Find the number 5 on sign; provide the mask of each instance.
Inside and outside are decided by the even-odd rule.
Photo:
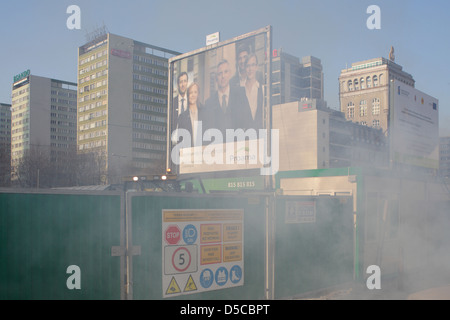
[[[197,272],[197,256],[198,258],[197,249],[197,245],[191,245],[189,246],[166,246],[164,249],[164,269],[165,275],[179,274],[184,273],[190,273]]]

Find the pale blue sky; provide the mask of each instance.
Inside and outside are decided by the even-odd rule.
[[[325,97],[330,107],[338,109],[338,78],[341,70],[353,62],[379,57],[388,57],[390,46],[394,46],[397,63],[416,80],[416,88],[438,99],[440,103],[440,134],[450,135],[450,68],[447,61],[450,56],[450,0],[389,0],[310,0],[306,1],[270,0],[228,0],[224,1],[208,0],[131,0],[127,1],[109,0],[24,0],[22,1],[1,1],[0,37],[2,48],[0,52],[0,102],[11,103],[11,87],[14,76],[30,68],[32,74],[76,82],[77,78],[77,51],[79,46],[85,43],[85,33],[105,24],[110,32],[143,42],[185,53],[203,47],[206,35],[219,31],[222,41],[269,25],[273,26],[273,45],[295,56],[314,55],[322,60],[325,77]],[[81,8],[81,30],[70,30],[66,28],[67,7],[74,4]],[[381,30],[367,30],[366,21],[370,15],[366,13],[368,5],[378,5],[381,9]]]

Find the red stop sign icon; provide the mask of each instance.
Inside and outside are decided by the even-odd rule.
[[[168,244],[173,245],[177,244],[180,240],[181,234],[181,232],[177,225],[172,225],[168,227],[165,232],[165,240]]]

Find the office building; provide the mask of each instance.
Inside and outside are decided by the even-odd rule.
[[[395,63],[392,55],[391,59],[379,58],[353,63],[350,68],[342,70],[339,78],[340,98],[340,110],[345,113],[346,119],[364,125],[376,128],[381,128],[386,135],[388,134],[389,120],[389,113],[390,81],[394,80],[405,85],[415,87],[415,81],[411,75],[403,71],[401,66]]]
[[[389,141],[390,149],[390,162],[392,167],[405,169],[415,173],[419,171],[431,173],[437,171],[439,164],[439,103],[437,99],[415,88],[415,81],[412,76],[404,71],[402,67],[394,62],[395,58],[392,47],[388,59],[379,58],[353,63],[351,68],[342,70],[339,78],[340,92],[340,107],[347,120],[371,127],[381,129]]]
[[[279,105],[274,105],[272,109],[273,117],[273,129],[278,129],[280,142],[279,146],[280,160],[280,171],[303,170],[357,166],[368,166],[387,167],[389,163],[388,158],[388,150],[386,139],[381,130],[357,124],[346,120],[344,114],[338,111],[328,108],[322,100],[310,99],[302,99],[302,100]]]
[[[78,69],[78,109],[77,144],[79,153],[100,153],[104,160],[102,183],[113,183],[120,182],[123,176],[145,173],[159,172],[165,168],[167,115],[168,59],[180,53],[105,32],[79,48]]]
[[[280,104],[297,101],[304,98],[324,100],[324,79],[323,70],[320,59],[311,56],[307,56],[300,59],[283,51],[282,49],[273,50],[272,59],[272,105]]]
[[[11,105],[9,104],[0,103],[0,187],[9,186],[10,182],[11,147]]]
[[[11,127],[11,159],[12,181],[18,180],[17,168],[24,156],[30,154],[32,160],[37,160],[35,155],[39,154],[48,159],[54,164],[58,162],[67,162],[67,158],[76,147],[76,107],[77,87],[76,83],[32,75],[28,70],[13,78],[15,79],[12,88]]]

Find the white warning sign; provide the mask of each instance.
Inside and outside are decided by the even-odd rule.
[[[163,283],[163,298],[229,288],[244,285],[244,210],[224,210],[162,210],[162,223],[163,237],[162,241]]]

